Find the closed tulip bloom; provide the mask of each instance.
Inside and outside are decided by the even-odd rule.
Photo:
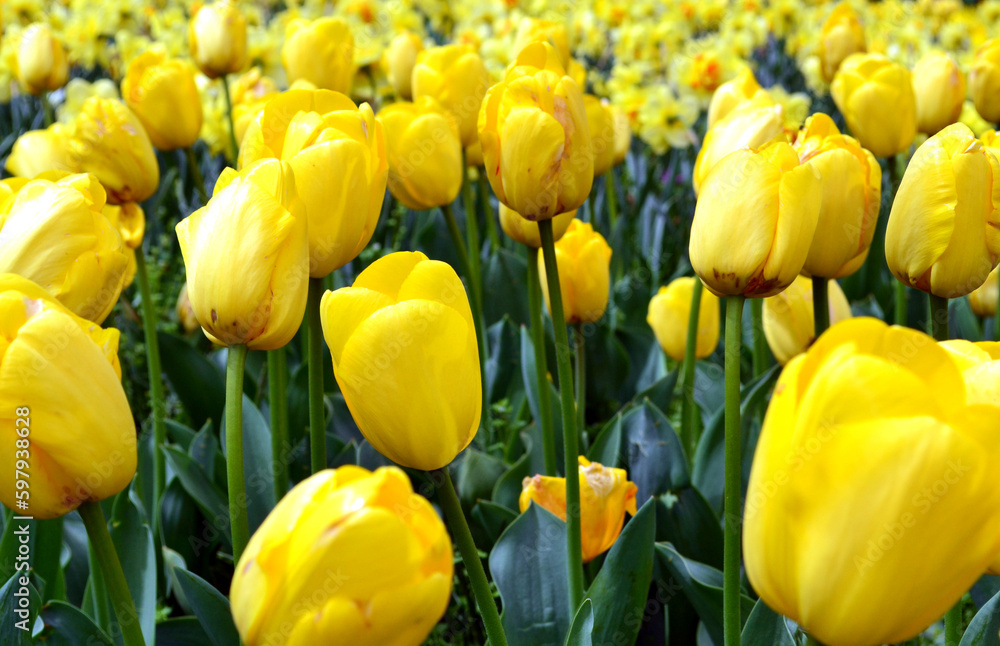
[[[969,303],[973,312],[980,318],[985,318],[997,315],[998,299],[1000,299],[1000,266],[992,270],[984,283],[969,294]]]
[[[481,144],[477,139],[474,143],[466,147],[465,148],[465,163],[468,168],[481,168],[484,164]]]
[[[924,56],[915,66],[912,71],[913,89],[916,101],[917,128],[919,132],[932,135],[949,125],[958,121],[962,111],[966,95],[966,78],[952,57],[943,52],[933,52]]]
[[[200,325],[194,311],[187,293],[187,285],[185,283],[180,292],[175,307],[175,311],[179,322],[186,333],[190,334],[199,329]]]
[[[579,456],[578,474],[580,486],[581,526],[582,555],[584,564],[589,562],[612,547],[623,527],[625,514],[636,515],[637,486],[628,480],[626,470],[608,467],[595,462],[591,463],[584,456]],[[566,518],[566,478],[536,475],[523,480],[519,502],[520,512],[526,511],[532,502],[542,507],[565,522]]]
[[[424,210],[449,204],[454,201],[461,189],[464,173],[458,129],[453,117],[435,100],[429,96],[424,96],[414,102],[400,102],[391,104],[379,112],[377,118],[384,128],[389,169],[388,186],[393,196],[410,209]]]
[[[615,152],[615,139],[616,133],[613,113],[607,102],[595,96],[587,94],[583,96],[588,125],[590,131],[593,156],[593,172],[595,177],[601,176],[611,168],[614,162]]]
[[[863,27],[856,13],[849,3],[844,2],[837,5],[823,24],[820,34],[818,52],[821,64],[821,72],[824,79],[829,83],[833,79],[843,61],[853,54],[866,51],[866,41]]]
[[[381,65],[391,86],[398,97],[405,100],[412,99],[412,73],[419,54],[425,49],[419,36],[409,31],[403,31],[395,36],[390,42],[384,51],[381,58]]]
[[[156,148],[166,151],[189,147],[197,141],[202,125],[203,116],[201,100],[195,80],[194,69],[190,63],[177,59],[168,59],[164,50],[156,48],[148,50],[131,61],[122,83],[122,92],[125,102],[143,125],[152,143]]]
[[[327,90],[290,90],[269,101],[247,130],[239,156],[240,166],[246,166],[260,159],[280,159],[288,161],[297,178],[296,187],[308,217],[309,259],[310,277],[323,277],[354,259],[369,242],[379,218],[386,188],[388,169],[385,136],[369,105],[364,102],[359,108],[345,95]]]
[[[487,177],[499,201],[528,219],[535,221],[549,219],[582,206],[592,188],[594,163],[587,117],[580,87],[564,72],[555,50],[548,44],[534,43],[523,50],[502,81],[491,88],[482,103],[478,126]]]
[[[745,66],[737,76],[719,86],[713,94],[709,107],[707,124],[710,129],[737,107],[767,93],[757,82],[752,70],[749,66]]]
[[[372,471],[349,465],[321,471],[297,485],[282,499],[253,535],[236,568],[230,591],[233,618],[245,646],[307,646],[311,644],[342,644],[398,646],[420,646],[444,614],[450,599],[453,574],[452,542],[431,503],[413,491],[408,476],[395,466]]]
[[[127,203],[122,205],[105,204],[102,213],[119,233],[126,248],[127,263],[124,277],[123,288],[129,287],[132,283],[137,269],[135,251],[143,242],[145,227],[145,213],[137,203]]]
[[[504,204],[500,202],[499,211],[499,219],[501,228],[507,236],[520,243],[537,249],[542,247],[538,223],[527,219],[509,208]],[[553,237],[555,241],[560,240],[574,219],[577,212],[575,209],[561,214],[552,219]]]
[[[613,119],[614,123],[614,154],[613,165],[616,166],[624,162],[631,146],[632,138],[631,126],[627,114],[621,109],[615,106],[612,106]]]
[[[843,114],[851,134],[860,141],[862,145],[878,157],[890,157],[907,149],[914,140],[916,133],[916,103],[910,72],[904,67],[879,54],[854,54],[844,61],[832,83],[831,90],[835,103]]]
[[[326,89],[349,94],[355,73],[354,54],[354,39],[349,26],[343,19],[326,16],[310,21],[299,19],[292,20],[287,27],[281,53],[281,58],[290,83],[302,79],[309,81],[319,89]]]
[[[693,220],[689,250],[692,266],[709,290],[718,296],[766,297],[780,292],[793,282],[802,269],[816,228],[822,191],[820,177],[814,168],[799,163],[796,153],[789,144],[778,142],[759,149],[741,149],[726,157],[713,169],[699,195]]]
[[[470,145],[476,140],[477,118],[483,98],[490,84],[489,74],[481,57],[470,45],[450,44],[427,49],[419,53],[412,71],[411,86],[414,99],[427,95],[433,97],[453,115],[458,125],[463,147]]]
[[[570,223],[565,233],[555,245],[555,251],[557,262],[565,321],[569,324],[597,322],[603,315],[608,303],[610,284],[610,260],[613,252],[603,236],[592,228],[591,224],[574,219]],[[551,311],[545,265],[543,255],[539,253],[538,260],[541,285],[547,307]]]
[[[17,77],[22,87],[31,94],[38,95],[61,88],[67,83],[69,69],[63,45],[54,37],[48,24],[44,23],[33,23],[21,35],[17,51],[16,65]]]
[[[273,79],[262,75],[260,68],[254,67],[234,80],[231,84],[230,89],[233,106],[233,123],[237,142],[241,144],[249,125],[260,113],[268,101],[278,94],[278,88]]]
[[[801,164],[814,168],[822,179],[819,215],[815,232],[802,270],[806,275],[833,278],[849,275],[858,269],[866,257],[875,232],[881,200],[881,168],[873,154],[865,149],[853,138],[841,134],[832,120],[826,114],[818,113],[808,118],[794,145]]]
[[[969,70],[968,82],[969,92],[973,100],[977,112],[986,120],[993,123],[1000,122],[1000,38],[987,41],[976,50],[974,59]]]
[[[777,361],[783,365],[809,348],[815,339],[812,278],[800,275],[787,289],[780,293],[763,300],[763,327],[766,340]],[[852,316],[851,308],[837,281],[828,280],[828,305],[830,326]]]
[[[73,162],[70,158],[67,144],[68,130],[63,124],[57,122],[43,130],[26,131],[17,138],[5,163],[6,169],[15,176],[28,178],[32,178],[46,171],[53,170],[62,170],[69,171],[73,169]]]
[[[207,204],[177,224],[176,231],[186,268],[188,294],[195,314],[210,340],[226,346],[243,344],[252,350],[270,350],[282,347],[290,341],[301,324],[305,309],[308,286],[308,247],[307,226],[301,203],[297,196],[292,172],[287,163],[265,159],[238,172],[227,168],[219,177],[212,197]]]
[[[563,67],[568,69],[571,63],[571,50],[569,42],[569,34],[565,24],[550,20],[525,17],[519,22],[514,38],[512,52],[518,54],[528,46],[534,43],[546,43],[554,48]]]
[[[692,297],[696,279],[692,277],[682,277],[674,280],[667,286],[662,286],[650,301],[646,319],[662,349],[672,360],[681,361],[685,360],[688,327]],[[696,336],[695,357],[701,359],[710,356],[718,346],[720,331],[719,298],[707,290],[703,290],[701,296]]]
[[[400,465],[423,471],[446,467],[472,440],[479,426],[482,404],[482,386],[477,339],[466,290],[454,270],[446,263],[429,260],[421,252],[397,252],[379,259],[358,276],[353,286],[324,294],[321,304],[322,329],[331,352],[335,377],[358,428],[377,451]]]
[[[188,34],[189,45],[192,59],[205,76],[213,79],[240,71],[245,66],[247,32],[246,19],[233,0],[217,0],[216,2],[200,7],[190,20]]]
[[[939,344],[950,352],[962,373],[966,388],[967,402],[971,404],[985,404],[1000,408],[1000,342],[981,342],[975,343],[965,340],[948,340]]]
[[[947,350],[922,333],[869,318],[854,318],[831,327],[806,353],[788,362],[774,390],[754,456],[744,514],[743,551],[748,580],[768,607],[793,620],[821,643],[849,646],[869,646],[907,641],[941,617],[982,574],[1000,548],[1000,488],[996,488],[995,469],[1000,457],[1000,408],[970,399],[961,370]]]
[[[0,336],[0,397],[7,420],[7,437],[0,447],[0,458],[9,465],[0,484],[0,500],[6,507],[37,519],[55,518],[69,513],[86,501],[99,501],[115,495],[129,485],[137,469],[136,428],[122,385],[118,356],[119,331],[103,328],[72,313],[42,288],[23,277],[5,273],[0,276],[0,318],[3,322],[3,332]],[[15,466],[19,460],[27,460],[28,468],[20,470],[33,474],[28,497],[15,484]],[[24,418],[30,422],[30,436],[22,437],[16,433],[15,419]],[[28,508],[17,508],[18,501],[26,501]]]
[[[903,283],[940,297],[953,298],[965,295],[982,285],[1000,258],[1000,165],[995,157],[984,149],[981,143],[964,124],[953,124],[930,138],[916,151],[907,168],[894,200],[886,231],[886,261],[893,274]]]
[[[733,109],[713,127],[707,131],[695,161],[692,180],[697,194],[712,170],[721,160],[734,151],[746,148],[759,148],[777,137],[785,141],[783,108],[764,93],[753,100],[738,105]]]

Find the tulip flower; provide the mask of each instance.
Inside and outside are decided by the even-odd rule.
[[[200,325],[196,316],[194,310],[187,292],[187,285],[186,282],[179,293],[175,307],[175,311],[179,322],[186,333],[190,334],[199,329]]]
[[[124,274],[123,288],[129,287],[132,283],[137,271],[136,251],[142,244],[145,230],[145,213],[137,203],[127,203],[123,205],[105,204],[102,213],[118,232],[125,246],[127,263]]]
[[[415,102],[400,102],[392,104],[380,111],[377,117],[385,132],[389,172],[388,186],[393,196],[410,209],[425,210],[453,203],[461,188],[463,179],[462,149],[457,126],[452,115],[430,96],[423,96]]]
[[[482,103],[478,125],[488,179],[499,201],[529,220],[545,220],[579,207],[588,197],[593,181],[593,157],[586,113],[580,88],[564,71],[553,48],[545,43],[535,43],[525,48],[500,83],[491,87]]]
[[[349,26],[343,19],[326,16],[310,21],[296,19],[289,22],[286,28],[285,39],[281,52],[281,58],[290,83],[300,80],[310,81],[317,89],[327,89],[346,94],[350,92],[355,72],[354,55],[354,39]]]
[[[46,171],[54,170],[73,171],[73,162],[70,158],[67,144],[68,130],[63,124],[56,122],[46,129],[29,131],[19,136],[15,142],[5,163],[7,170],[17,177],[33,178]]]
[[[273,79],[262,75],[260,68],[254,66],[244,74],[233,80],[230,86],[233,110],[234,134],[238,143],[242,143],[246,132],[250,124],[260,113],[268,101],[279,93],[277,87]]]
[[[583,97],[585,111],[591,138],[594,161],[593,170],[595,178],[604,174],[613,166],[615,154],[615,133],[614,115],[608,104],[597,97],[589,94]]]
[[[819,175],[814,167],[799,164],[798,157],[790,144],[776,142],[759,149],[742,149],[731,154],[718,163],[707,178],[698,199],[692,225],[689,253],[693,267],[708,289],[719,296],[766,297],[782,291],[798,276],[806,259],[818,219],[822,189]]]
[[[595,323],[603,316],[608,304],[610,281],[609,267],[612,251],[603,236],[592,228],[591,224],[573,220],[555,247],[565,323]],[[551,313],[551,308],[544,259],[539,257],[539,269],[544,297]]]
[[[863,27],[856,13],[849,3],[843,2],[836,6],[822,26],[820,35],[818,52],[821,63],[822,76],[828,83],[833,80],[843,61],[853,54],[866,51],[866,41]]]
[[[526,17],[518,23],[511,52],[518,55],[529,45],[540,42],[545,43],[553,47],[557,54],[561,65],[568,69],[571,63],[571,52],[568,31],[564,25],[556,21]]]
[[[537,222],[528,220],[509,208],[501,202],[499,209],[499,217],[501,228],[508,237],[528,247],[538,249],[542,246]],[[557,241],[561,239],[575,218],[577,211],[573,210],[559,215],[552,219],[554,240]]]
[[[380,63],[393,90],[400,99],[408,100],[412,98],[412,72],[418,56],[425,49],[419,36],[409,31],[403,31],[393,38],[383,52]]]
[[[948,54],[941,52],[933,52],[924,56],[915,66],[912,71],[913,89],[916,101],[917,128],[919,132],[932,135],[949,125],[958,121],[962,111],[966,95],[966,79],[956,63]]]
[[[125,102],[142,123],[152,143],[156,148],[166,151],[190,147],[198,138],[202,125],[202,106],[191,63],[177,59],[168,59],[164,49],[150,49],[132,60],[122,82],[122,91]]]
[[[610,549],[620,534],[626,511],[631,515],[637,514],[636,503],[637,486],[628,480],[626,470],[608,467],[579,456],[579,472],[583,561],[588,562]],[[523,480],[519,503],[520,511],[525,512],[532,501],[566,522],[566,478],[537,475]]]
[[[353,286],[324,294],[321,307],[323,333],[330,349],[336,379],[358,428],[376,450],[400,465],[425,470],[444,468],[470,443],[479,426],[482,404],[482,383],[479,362],[479,349],[470,308],[463,284],[449,264],[428,259],[421,252],[399,252],[380,258],[359,274]]]
[[[632,138],[631,126],[627,115],[622,109],[612,106],[612,110],[614,122],[614,133],[615,133],[613,166],[616,166],[624,162],[627,154],[631,146]]]
[[[799,276],[787,289],[780,293],[763,300],[763,329],[768,344],[776,360],[783,365],[809,348],[816,338],[815,329],[812,280],[805,276]],[[829,280],[828,302],[829,324],[833,325],[852,316],[851,309],[846,297],[836,280]]]
[[[460,136],[463,146],[470,146],[476,139],[477,118],[483,98],[490,83],[489,74],[479,54],[469,45],[452,44],[430,48],[419,53],[412,71],[411,83],[413,99],[426,95],[435,99],[453,115],[459,127]]]
[[[994,124],[1000,121],[1000,38],[995,38],[984,43],[976,51],[968,76],[968,88],[976,109],[983,119]]]
[[[969,294],[969,303],[973,312],[980,318],[985,318],[997,315],[998,301],[1000,298],[1000,266],[992,270],[984,283]]]
[[[832,327],[806,353],[788,362],[775,388],[756,449],[746,498],[743,539],[746,573],[752,586],[771,609],[794,620],[820,643],[866,646],[907,641],[944,615],[978,579],[1000,550],[1000,490],[995,485],[995,466],[1000,458],[1000,406],[980,403],[970,394],[960,368],[947,350],[922,333],[869,318],[855,318]]]
[[[914,140],[916,133],[916,103],[910,71],[880,54],[853,54],[844,61],[832,83],[831,90],[835,103],[843,114],[848,127],[861,144],[878,157],[890,157],[907,149]]]
[[[285,346],[298,329],[304,315],[308,283],[308,243],[306,222],[289,165],[275,160],[265,160],[249,166],[238,172],[228,168],[220,175],[210,202],[176,225],[176,230],[187,273],[188,294],[197,318],[209,338],[222,345],[244,345],[253,350],[268,350]]]
[[[136,427],[122,385],[118,355],[119,332],[81,318],[60,303],[44,289],[24,277],[3,273],[0,277],[0,315],[4,328],[0,366],[0,394],[10,425],[10,439],[0,447],[0,457],[7,465],[0,490],[0,502],[20,514],[42,519],[61,517],[88,501],[99,501],[115,495],[128,486],[135,474],[137,462]],[[27,468],[16,467],[31,474],[29,489],[15,487],[15,467],[21,459],[27,462]],[[15,415],[24,419],[31,435],[15,434]],[[28,503],[26,508],[17,506],[19,501]]]
[[[1000,342],[983,342],[975,343],[965,340],[950,340],[939,343],[949,352],[961,371],[966,387],[967,403],[972,404],[984,404],[1000,408]]]
[[[297,485],[282,499],[257,530],[236,567],[230,591],[233,618],[245,646],[280,646],[311,643],[417,646],[424,641],[445,612],[450,599],[453,571],[451,540],[435,510],[425,498],[413,492],[408,476],[396,467],[385,467],[372,472],[355,465],[321,471]]]
[[[693,277],[680,277],[672,281],[669,285],[661,287],[649,303],[646,321],[652,329],[661,347],[670,358],[679,362],[685,360],[688,326],[695,280]],[[719,302],[718,297],[707,291],[702,291],[698,319],[695,352],[695,357],[699,359],[708,357],[715,351],[719,343],[720,329]]]
[[[247,34],[246,19],[237,6],[235,0],[218,0],[214,3],[202,6],[192,15],[189,26],[188,37],[192,59],[206,77],[214,79],[242,70],[246,60],[246,46]]]
[[[943,298],[953,298],[967,294],[983,284],[1000,257],[1000,165],[964,124],[954,124],[928,139],[916,152],[908,165],[892,207],[886,231],[886,260],[891,271],[902,283]]]
[[[760,96],[768,93],[761,88],[749,66],[745,66],[736,77],[720,85],[713,93],[708,112],[708,129],[712,127],[724,118],[737,107],[745,103],[755,100],[768,102]]]
[[[34,23],[22,32],[17,50],[16,67],[17,77],[22,87],[30,94],[38,95],[61,88],[67,83],[69,69],[63,45],[54,37],[48,24],[44,23]]]

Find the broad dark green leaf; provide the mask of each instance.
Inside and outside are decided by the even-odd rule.
[[[63,518],[35,521],[32,535],[34,542],[32,553],[32,567],[35,573],[45,584],[44,589],[40,590],[43,603],[62,598],[59,593],[65,594],[65,580],[59,585],[60,580],[63,576],[61,563],[63,531]]]
[[[491,496],[492,502],[515,511],[519,509],[519,497],[522,490],[522,482],[525,477],[530,477],[544,470],[542,469],[537,471],[532,468],[533,461],[532,459],[533,447],[538,444],[531,438],[527,432],[521,432],[521,439],[526,448],[524,453],[497,481]]]
[[[194,429],[179,423],[173,420],[165,420],[165,424],[169,439],[181,446],[186,452],[197,433]]]
[[[207,476],[202,468],[186,454],[173,447],[165,446],[164,450],[167,460],[177,474],[181,484],[198,506],[202,513],[216,531],[220,533],[227,543],[231,545],[230,528],[228,520],[228,500],[225,493],[219,490]]]
[[[516,512],[506,507],[484,500],[479,500],[472,509],[471,516],[473,523],[473,531],[477,546],[482,550],[487,552],[491,550],[493,546],[506,527],[518,516]]]
[[[185,570],[176,570],[177,580],[191,604],[199,622],[214,646],[240,646],[239,635],[233,622],[228,599],[206,581],[195,574]]]
[[[167,486],[162,498],[160,506],[161,522],[161,529],[164,541],[164,546],[177,551],[186,559],[195,559],[197,541],[192,541],[199,530],[196,525],[199,514],[197,506],[193,500],[185,491],[179,479],[174,479]]]
[[[196,617],[181,617],[164,621],[157,624],[157,637],[156,646],[215,646]]]
[[[138,496],[131,490],[128,495],[119,495],[116,499],[110,526],[110,531],[130,591],[134,601],[143,635],[147,642],[152,642],[155,636],[156,591],[157,571],[153,539],[149,526],[145,524],[136,504]]]
[[[498,480],[506,472],[506,466],[498,459],[471,447],[463,452],[459,465],[455,485],[463,506],[467,510],[471,510],[478,500],[490,500],[492,491]]]
[[[656,541],[672,543],[677,551],[687,557],[719,569],[723,567],[723,533],[721,524],[714,511],[698,490],[692,487],[687,487],[669,492],[657,498]]]
[[[724,403],[724,371],[722,366],[706,361],[697,361],[695,368],[695,384],[693,393],[695,401],[703,411],[703,415],[707,420],[715,413],[722,410]]]
[[[86,615],[75,607],[64,602],[56,601],[47,604],[41,611],[41,617],[45,625],[45,631],[42,640],[46,646],[112,646],[113,642],[109,636],[103,631]]]
[[[526,260],[519,255],[505,249],[500,249],[483,267],[483,299],[484,321],[499,321],[507,315],[514,324],[525,325],[529,322],[527,303]]]
[[[797,643],[784,618],[769,608],[762,600],[758,600],[748,618],[742,632],[742,642],[749,645],[758,644],[772,646],[797,646]]]
[[[577,612],[566,640],[565,646],[592,646],[593,642],[592,634],[594,629],[594,621],[593,604],[590,599],[585,599]]]
[[[32,644],[31,633],[35,620],[41,605],[40,597],[30,575],[25,570],[16,570],[0,589],[0,643],[4,646],[28,646]]]
[[[961,640],[960,646],[1000,646],[1000,592],[980,609],[973,619]]]
[[[509,396],[514,387],[521,388],[518,346],[519,342],[519,331],[507,315],[487,330],[487,340],[490,350],[486,366],[486,387],[490,402],[495,402]]]
[[[163,370],[173,391],[179,398],[195,427],[200,427],[208,419],[217,420],[221,418],[225,401],[225,385],[224,374],[204,356],[182,339],[174,335],[160,332],[158,336]]]
[[[522,380],[531,416],[535,423],[529,432],[537,439],[532,446],[530,464],[528,469],[532,474],[544,472],[544,457],[540,418],[538,389],[536,385],[536,363],[533,343],[528,327],[522,326],[520,330],[520,360]],[[552,424],[555,442],[557,464],[563,465],[562,438],[562,428],[559,393],[551,381],[546,379],[546,390],[549,396]],[[553,363],[546,372],[555,375],[556,369]]]

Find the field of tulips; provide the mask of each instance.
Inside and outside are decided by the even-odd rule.
[[[0,0],[0,617],[0,646],[473,646],[872,646],[887,645],[1000,646],[1000,134],[1000,0],[815,1],[779,0]]]

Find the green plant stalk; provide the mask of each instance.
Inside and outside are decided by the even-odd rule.
[[[99,502],[87,501],[77,509],[83,521],[98,564],[101,568],[114,611],[121,629],[124,646],[144,646],[145,642],[140,627],[137,612],[131,595],[116,551],[110,535],[104,515]],[[95,599],[98,592],[95,587]]]
[[[598,225],[596,218],[595,195],[596,191],[596,187],[592,188],[591,192],[587,199],[588,219],[592,226],[597,229]]]
[[[929,294],[930,310],[930,321],[931,335],[938,341],[945,341],[949,339],[949,302],[947,298],[937,296],[933,294]]]
[[[472,180],[470,176],[468,167],[466,167],[466,173],[463,179],[462,188],[463,200],[466,219],[466,229],[468,257],[471,274],[469,278],[473,281],[480,309],[482,306],[482,285],[480,261],[480,242],[478,230],[478,215],[475,208],[471,185]]]
[[[501,243],[498,230],[497,219],[492,209],[489,197],[490,191],[489,185],[485,175],[485,169],[479,169],[478,176],[478,186],[480,207],[484,215],[487,226],[488,235],[491,243],[491,251],[495,251],[500,247]]]
[[[229,513],[230,517],[234,562],[238,562],[249,540],[249,533],[246,503],[244,468],[242,410],[243,383],[247,349],[245,345],[229,346],[227,361],[225,414],[226,424],[226,453]]]
[[[189,146],[184,149],[188,163],[191,178],[196,187],[203,205],[209,201],[209,197],[206,190],[204,180],[196,157],[192,147]]]
[[[567,558],[570,613],[574,614],[582,601],[583,593],[583,578],[580,516],[581,512],[578,470],[578,457],[579,453],[576,426],[574,397],[572,387],[572,369],[570,363],[570,351],[562,301],[551,219],[538,222],[548,287],[550,310],[553,323],[558,370],[559,389],[561,398],[566,486]]]
[[[682,443],[691,464],[693,464],[697,445],[695,422],[695,403],[693,397],[695,376],[697,337],[703,286],[699,277],[695,276],[691,299],[685,350],[685,356],[682,366],[682,406],[681,415],[682,419],[681,432]]]
[[[287,381],[287,362],[285,346],[268,352],[267,377],[268,381],[274,488],[277,500],[281,499],[288,491],[289,481],[287,460],[288,448]]]
[[[960,599],[945,615],[944,621],[945,625],[945,646],[959,646],[961,638],[962,626],[962,603]]]
[[[724,494],[725,517],[723,591],[724,639],[725,646],[739,646],[741,626],[740,606],[741,526],[741,454],[740,383],[741,324],[744,296],[728,296],[727,301],[725,336],[725,416],[724,467],[725,471]]]
[[[810,635],[807,635],[806,646],[825,646],[819,641]]]
[[[589,443],[586,432],[585,416],[586,400],[586,365],[585,338],[582,323],[578,323],[574,326],[575,336],[575,362],[574,366],[575,372],[576,410],[577,426],[584,452],[588,449]]]
[[[540,277],[538,266],[539,248],[528,247],[527,273],[529,309],[532,339],[535,357],[535,373],[539,412],[542,437],[545,472],[548,476],[558,476],[558,465],[555,441],[555,436],[547,376],[548,372],[544,330],[542,316]]]
[[[476,546],[449,473],[446,467],[430,473],[443,483],[438,488],[438,499],[468,574],[479,611],[482,617],[491,646],[506,646],[507,641],[487,577]]]
[[[820,335],[828,329],[830,324],[829,316],[828,293],[829,280],[826,278],[813,276],[812,281],[813,309],[814,317],[814,339],[818,339]]]
[[[768,349],[765,337],[763,331],[763,299],[756,298],[751,300],[751,320],[753,340],[752,357],[753,374],[755,378],[763,374],[767,367],[768,358]]]
[[[88,563],[91,580],[91,592],[94,604],[95,616],[95,623],[107,633],[110,629],[110,612],[107,587],[104,578],[101,565],[92,543],[88,541]]]
[[[221,79],[226,105],[227,118],[229,126],[230,144],[232,151],[232,160],[234,165],[238,163],[239,145],[236,138],[233,117],[233,109],[228,80],[228,75],[223,75]]]
[[[310,437],[311,473],[316,473],[327,467],[326,433],[324,398],[323,354],[322,349],[323,337],[320,310],[320,305],[324,290],[322,278],[309,278],[307,309],[308,383]]]
[[[54,111],[51,102],[49,92],[43,92],[40,96],[43,109],[43,119],[44,127],[47,128],[54,123]]]
[[[606,199],[608,204],[609,218],[610,223],[609,228],[609,232],[613,232],[615,227],[618,215],[617,194],[617,185],[613,166],[605,174]]]

